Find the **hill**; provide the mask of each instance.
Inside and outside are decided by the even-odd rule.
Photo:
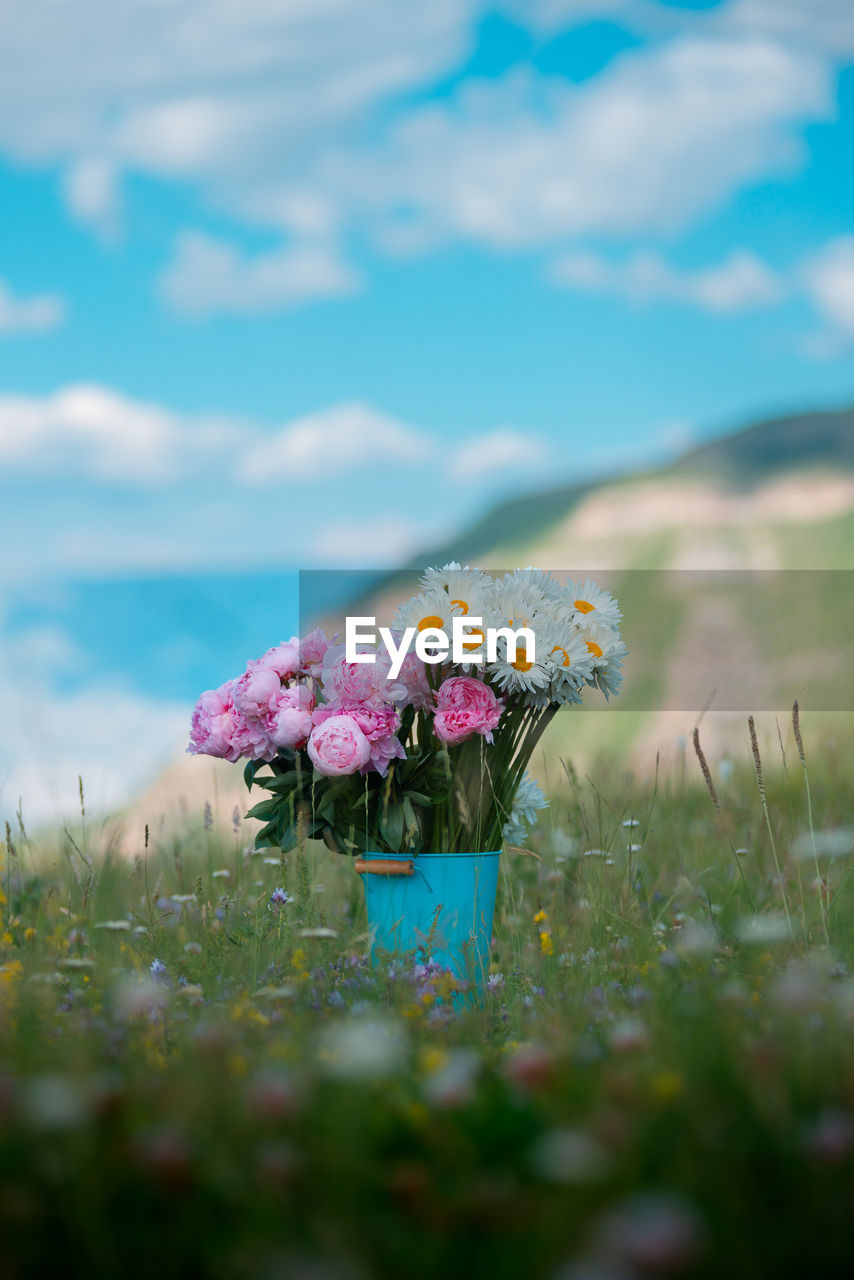
[[[667,466],[615,476],[610,480],[558,487],[500,504],[457,537],[427,550],[347,606],[347,611],[388,616],[391,604],[415,589],[417,570],[453,559],[494,569],[533,564],[574,575],[593,574],[621,599],[629,656],[625,693],[607,711],[577,711],[556,721],[547,740],[549,757],[569,753],[582,760],[599,751],[627,750],[635,764],[648,765],[659,751],[672,755],[681,751],[705,705],[713,706],[704,726],[712,754],[723,755],[735,732],[747,747],[743,727],[748,712],[784,711],[796,697],[816,717],[854,712],[854,648],[854,409],[768,419],[694,448]]]
[[[678,481],[699,480],[723,494],[737,496],[791,472],[825,473],[829,475],[854,474],[854,407],[835,411],[804,413],[760,421],[699,445],[666,466],[628,473],[619,473],[610,478],[553,487],[497,504],[468,528],[408,561],[407,569],[450,560],[468,561],[490,557],[503,547],[536,545],[590,497],[620,486],[624,503],[632,490],[657,483],[674,490]]]

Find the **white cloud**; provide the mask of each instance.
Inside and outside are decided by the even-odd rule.
[[[0,461],[6,469],[13,467],[24,470],[85,472],[102,479],[148,483],[170,477],[176,443],[181,431],[179,418],[158,406],[137,402],[99,385],[72,385],[46,397],[0,394]]]
[[[111,242],[118,238],[121,220],[121,204],[118,186],[118,177],[114,165],[102,157],[86,156],[73,163],[66,172],[63,179],[63,193],[68,210],[78,222],[93,229],[104,241]]]
[[[803,154],[798,130],[803,119],[827,118],[831,110],[827,65],[807,51],[790,50],[767,40],[688,37],[621,56],[599,76],[580,86],[517,69],[494,81],[464,84],[451,104],[423,107],[395,126],[384,143],[359,155],[343,153],[318,163],[313,184],[370,221],[393,244],[403,227],[410,244],[420,248],[450,238],[470,239],[509,249],[590,233],[618,235],[677,228],[721,202],[747,182],[791,168]]]
[[[481,480],[486,477],[503,471],[526,469],[541,464],[546,457],[548,450],[545,442],[537,437],[506,428],[500,428],[488,434],[468,439],[450,454],[448,465],[449,474],[457,481]]]
[[[412,106],[413,92],[463,67],[487,0],[434,0],[422,6],[393,0],[132,0],[77,0],[74,7],[41,0],[22,5],[0,0],[4,31],[0,52],[0,150],[18,160],[64,169],[66,198],[74,215],[104,231],[118,220],[118,184],[125,171],[193,184],[203,197],[241,218],[295,235],[301,247],[250,257],[221,241],[184,239],[163,283],[168,296],[187,310],[261,310],[353,288],[352,273],[329,251],[310,246],[365,227],[387,248],[423,248],[442,240],[468,239],[501,247],[554,243],[591,232],[623,235],[682,226],[745,185],[796,165],[803,154],[802,126],[832,115],[832,78],[839,41],[854,46],[849,0],[732,0],[705,13],[687,13],[642,0],[503,0],[504,11],[534,29],[563,30],[591,17],[613,15],[653,35],[648,45],[619,54],[604,71],[580,85],[516,69],[493,81],[464,82],[451,101]]]
[[[767,37],[783,39],[794,45],[806,45],[820,49],[836,60],[854,51],[854,9],[849,0],[732,0],[710,15],[711,23],[735,34],[750,34],[760,33]]]
[[[205,490],[208,480],[219,486],[228,475],[232,492],[242,484],[277,484],[369,467],[379,475],[389,466],[418,464],[435,453],[434,438],[367,403],[342,402],[292,420],[273,431],[259,423],[220,415],[183,415],[159,405],[130,398],[110,388],[95,384],[76,384],[44,396],[0,394],[0,468],[3,474],[81,476],[108,486],[117,483],[143,489],[168,483],[191,482]],[[222,495],[211,492],[211,513],[222,512]]]
[[[745,250],[734,250],[717,266],[691,271],[676,269],[655,252],[638,252],[619,262],[613,262],[600,255],[587,251],[570,252],[555,261],[550,270],[551,279],[578,290],[615,294],[635,302],[669,301],[682,303],[719,314],[729,314],[753,308],[771,305],[781,300],[786,290],[782,280],[755,255]]]
[[[349,521],[334,521],[323,525],[309,550],[312,557],[329,565],[344,567],[384,568],[399,565],[430,537],[430,532],[423,530],[419,533],[407,519],[393,515],[370,519],[355,517]]]
[[[44,333],[57,328],[66,317],[66,305],[62,298],[54,294],[35,295],[25,298],[16,296],[9,285],[0,279],[0,337],[11,335]]]
[[[473,39],[471,20],[476,0],[432,0],[429,5],[402,5],[396,0],[184,0],[181,4],[165,0],[76,0],[73,7],[50,0],[0,0],[4,41],[0,45],[0,149],[23,161],[74,166],[91,156],[144,173],[200,180],[208,189],[238,203],[248,181],[262,186],[267,174],[311,153],[322,139],[357,126],[382,99],[433,81],[464,59]]]
[[[817,351],[829,354],[854,342],[854,236],[842,236],[831,241],[819,252],[803,263],[800,273],[802,285],[811,302],[827,325],[827,331],[814,346]]]
[[[390,463],[415,464],[428,458],[433,450],[432,441],[426,435],[369,405],[349,401],[300,418],[283,426],[278,432],[259,441],[244,457],[241,464],[241,478],[254,483],[268,483],[292,480],[296,481],[364,466],[378,467]]]
[[[219,312],[250,313],[268,312],[317,298],[338,296],[354,292],[360,284],[359,276],[341,261],[334,247],[321,242],[307,242],[250,257],[233,245],[198,231],[186,231],[178,238],[174,258],[160,278],[159,287],[163,298],[176,309],[190,315],[205,315]]]

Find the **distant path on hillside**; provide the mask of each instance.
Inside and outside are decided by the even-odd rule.
[[[727,589],[725,579],[715,588],[712,580],[697,577],[697,589],[689,595],[687,615],[666,664],[661,710],[653,711],[630,752],[634,764],[645,769],[660,750],[663,760],[671,759],[685,747],[705,705],[713,713],[703,718],[703,746],[710,758],[717,758],[746,740],[746,718],[753,711],[773,705],[774,685],[755,619],[747,616],[740,601]],[[717,712],[716,704],[738,709]]]

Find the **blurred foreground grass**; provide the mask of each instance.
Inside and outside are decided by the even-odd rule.
[[[849,1273],[854,1192],[854,813],[849,750],[820,750],[810,760],[811,826],[801,761],[790,743],[787,760],[765,761],[766,821],[755,776],[743,768],[716,778],[721,812],[716,813],[695,760],[648,785],[603,768],[582,779],[565,767],[530,852],[504,852],[491,978],[481,1007],[454,1007],[449,979],[415,956],[370,968],[361,884],[348,862],[314,846],[290,855],[248,851],[239,813],[224,836],[204,813],[182,838],[124,861],[89,853],[97,842],[84,816],[57,840],[34,845],[18,822],[3,845],[0,961],[0,1273],[13,1278],[38,1274],[289,1277],[305,1280],[453,1276],[617,1280],[640,1276],[768,1277]]]

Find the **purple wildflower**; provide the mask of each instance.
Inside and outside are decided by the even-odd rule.
[[[290,896],[285,889],[281,887],[277,887],[273,891],[270,898],[270,907],[282,907],[290,901]]]

